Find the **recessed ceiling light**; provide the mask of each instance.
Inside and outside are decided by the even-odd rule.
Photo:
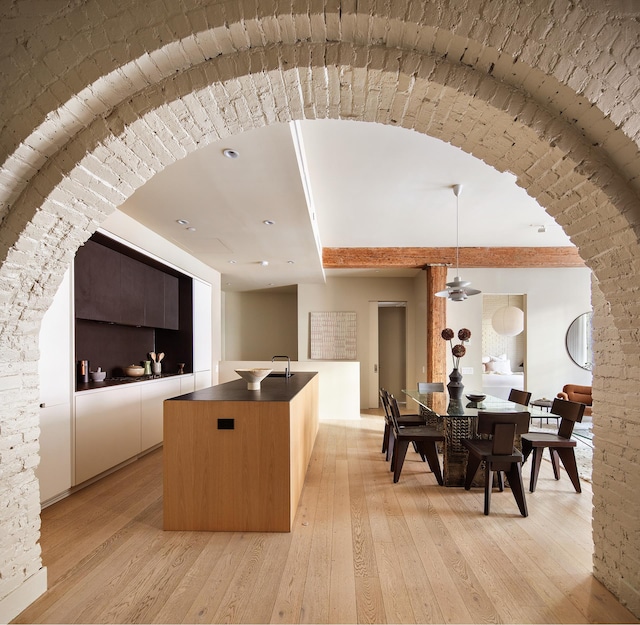
[[[268,225],[273,225],[276,223],[272,220],[267,219],[263,221],[263,224]]]
[[[286,262],[289,264],[295,264],[295,262],[296,261],[290,260]]]
[[[176,222],[177,223],[180,225],[188,225],[189,223],[189,221],[185,219],[177,219]]]
[[[267,266],[269,265],[269,261],[265,260],[261,260],[259,264],[262,266]]]
[[[223,150],[223,155],[228,158],[232,159],[236,159],[240,156],[238,152],[236,150],[227,148]]]
[[[194,227],[189,227],[185,229],[191,232],[195,232],[196,230],[196,228]]]
[[[229,260],[228,263],[231,264],[235,264],[238,262],[235,260]]]

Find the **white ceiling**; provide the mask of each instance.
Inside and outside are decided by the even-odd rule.
[[[571,246],[570,240],[548,214],[517,185],[511,173],[500,173],[478,159],[442,141],[409,130],[372,123],[329,120],[318,120],[266,126],[202,148],[158,173],[123,204],[119,209],[222,273],[222,290],[237,291],[271,288],[307,282],[322,282],[325,275],[414,275],[417,270],[322,270],[320,247],[451,247],[456,245],[456,200],[451,186],[463,184],[459,200],[459,246]],[[222,155],[225,148],[237,150],[239,157],[232,160]],[[311,198],[308,202],[304,183],[309,185]],[[544,234],[537,232],[540,225],[547,226]],[[178,219],[188,220],[188,225],[177,224]],[[273,220],[274,225],[264,225],[263,220]]]

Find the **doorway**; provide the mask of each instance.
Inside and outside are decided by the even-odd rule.
[[[402,389],[406,387],[406,302],[378,302],[378,352],[379,374],[379,385],[395,396],[399,402],[404,400]]]
[[[526,370],[526,296],[522,294],[511,294],[483,294],[482,344],[483,390],[487,394],[507,399],[511,388],[522,390],[527,389]],[[500,311],[510,307],[517,308],[524,312],[524,322],[517,335],[515,326],[507,332],[496,330],[494,315]]]

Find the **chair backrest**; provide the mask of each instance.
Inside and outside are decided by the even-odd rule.
[[[553,402],[550,413],[561,417],[558,435],[564,438],[570,438],[572,434],[575,422],[581,422],[585,411],[585,405],[582,403],[555,398]]]
[[[391,394],[387,394],[390,410],[390,418],[393,429],[397,432],[399,432],[399,428],[398,419],[400,415],[399,407],[396,398]]]
[[[526,411],[510,412],[498,412],[478,411],[477,430],[479,434],[493,434],[493,430],[496,423],[517,423],[516,434],[523,434],[529,431],[530,413]]]
[[[531,396],[531,392],[511,388],[508,400],[509,401],[516,403],[520,405],[528,406],[530,402]]]
[[[436,392],[444,392],[444,383],[440,382],[418,382],[418,391],[420,394],[424,394]]]
[[[391,418],[389,402],[389,394],[384,388],[380,388],[379,395],[380,393],[380,399],[384,410],[385,416],[388,420],[392,419]]]

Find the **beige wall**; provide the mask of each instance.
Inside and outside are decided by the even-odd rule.
[[[270,360],[275,355],[287,355],[293,360],[298,360],[298,342],[297,293],[282,293],[254,292],[236,293],[230,292],[224,294],[224,360]]]
[[[377,407],[377,384],[371,381],[374,367],[377,363],[377,353],[371,353],[369,342],[371,331],[369,313],[369,302],[388,301],[407,301],[407,380],[411,380],[414,386],[416,378],[413,364],[415,360],[415,307],[413,279],[407,278],[390,279],[386,278],[331,278],[323,285],[300,285],[298,292],[298,352],[300,360],[309,358],[309,312],[335,311],[356,312],[357,318],[357,359],[360,364],[360,402],[362,408]],[[371,397],[376,398],[373,406]]]

